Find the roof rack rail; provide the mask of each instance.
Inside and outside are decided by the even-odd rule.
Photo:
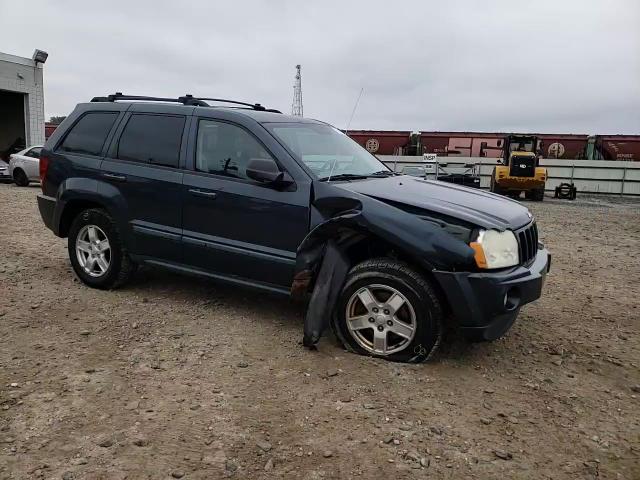
[[[258,103],[252,104],[233,100],[213,98],[204,98],[194,97],[189,94],[176,98],[155,97],[147,96],[124,95],[120,91],[105,97],[93,97],[91,102],[112,102],[124,100],[137,101],[135,100],[144,101],[173,102],[191,106],[211,106],[205,101],[213,101],[223,103],[228,103],[243,106],[258,111],[265,111],[275,113],[281,113],[279,110],[267,108]]]
[[[281,111],[274,109],[269,109],[258,103],[252,104],[233,100],[214,98],[198,97],[194,100],[203,101],[213,101],[223,103],[227,103],[239,105],[243,106],[259,111],[265,111],[275,113],[282,113]]]

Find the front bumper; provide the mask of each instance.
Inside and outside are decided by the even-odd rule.
[[[502,190],[519,191],[543,188],[545,187],[545,180],[535,177],[499,177],[496,183]]]
[[[498,272],[454,272],[434,271],[435,275],[446,296],[453,313],[464,335],[473,340],[493,340],[502,336],[513,324],[522,306],[539,298],[547,274],[550,268],[551,256],[545,248],[539,249],[533,262],[528,266],[521,266]]]

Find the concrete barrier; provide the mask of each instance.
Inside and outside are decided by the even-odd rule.
[[[554,191],[556,186],[562,183],[574,183],[580,193],[600,193],[624,195],[640,195],[640,162],[626,161],[580,160],[542,159],[540,163],[548,169],[547,191]],[[449,171],[460,172],[465,170],[464,166],[474,164],[481,178],[481,188],[489,188],[491,175],[496,162],[495,158],[467,157],[438,157],[438,161],[447,163]],[[424,174],[426,164],[421,157],[411,156],[378,156],[388,167],[397,171],[414,174]],[[427,178],[435,178],[433,167],[426,169]]]

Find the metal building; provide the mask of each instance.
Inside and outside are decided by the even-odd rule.
[[[4,157],[27,146],[39,144],[43,144],[45,140],[45,127],[43,81],[43,65],[47,57],[47,53],[37,49],[31,59],[3,53],[0,53],[0,156]]]

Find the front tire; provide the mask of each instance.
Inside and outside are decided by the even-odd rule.
[[[117,288],[128,280],[135,269],[135,265],[130,259],[122,242],[120,234],[113,219],[104,209],[88,209],[81,212],[73,221],[69,231],[68,240],[68,251],[71,264],[77,277],[84,283],[92,288],[105,289]]]
[[[428,281],[405,263],[385,258],[363,261],[351,269],[339,298],[332,321],[332,326],[338,338],[347,350],[364,355],[374,356],[398,362],[415,363],[423,362],[432,356],[441,341],[443,326],[443,316],[441,304],[435,291]]]
[[[542,188],[534,190],[532,193],[532,197],[534,201],[543,201],[544,199],[544,187],[542,187]]]
[[[25,187],[29,185],[29,180],[26,174],[22,169],[18,168],[18,169],[14,170],[13,175],[14,181],[17,186],[21,187]]]

